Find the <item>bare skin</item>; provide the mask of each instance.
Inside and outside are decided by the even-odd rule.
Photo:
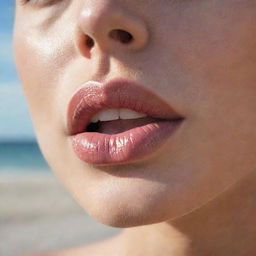
[[[110,255],[114,256],[123,255],[175,256],[195,256],[216,255],[221,256],[232,255],[239,256],[254,255],[256,251],[255,239],[256,227],[255,207],[256,185],[256,173],[255,171],[233,185],[222,194],[201,207],[186,215],[175,220],[163,223],[133,228],[127,229],[117,236],[88,246],[73,248],[52,253],[42,254],[42,256],[78,256],[93,255],[97,256]]]
[[[23,5],[17,0],[14,39],[14,48],[17,67],[28,103],[40,146],[48,162],[56,174],[82,207],[97,220],[107,225],[126,228],[122,234],[114,238],[89,246],[52,253],[45,255],[116,255],[193,256],[218,255],[247,256],[256,254],[255,240],[256,156],[256,72],[256,31],[256,2],[252,0],[212,0],[186,1],[151,0],[112,0],[60,0],[32,1]],[[138,161],[115,165],[98,166],[87,164],[76,157],[70,143],[70,138],[66,131],[66,109],[71,96],[80,85],[89,80],[105,81],[120,77],[143,83],[148,89],[171,105],[185,117],[184,126],[155,153]],[[109,32],[120,28],[134,37],[133,44],[125,44],[119,39],[110,37]],[[93,41],[93,45],[85,43],[89,36]]]

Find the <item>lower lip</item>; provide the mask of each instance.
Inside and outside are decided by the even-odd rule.
[[[143,126],[134,128],[124,132],[116,134],[106,134],[94,132],[86,132],[71,136],[74,151],[79,158],[83,161],[90,164],[96,164],[98,165],[105,164],[126,163],[140,160],[158,150],[162,145],[166,143],[168,138],[171,137],[180,126],[184,119],[179,120],[163,121],[154,122]]]

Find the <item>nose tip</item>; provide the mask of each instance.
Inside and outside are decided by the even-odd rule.
[[[78,44],[80,51],[85,54],[91,51],[93,47],[97,46],[106,51],[116,50],[117,47],[133,50],[140,50],[144,48],[147,43],[149,35],[148,34],[148,30],[143,19],[129,12],[125,9],[112,4],[108,1],[102,1],[103,4],[99,5],[95,4],[87,4],[80,12],[78,22]]]

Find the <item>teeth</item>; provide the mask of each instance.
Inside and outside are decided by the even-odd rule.
[[[135,119],[145,117],[148,115],[140,113],[130,110],[131,109],[127,109],[123,108],[125,109],[119,109],[119,113],[120,119]]]
[[[99,120],[99,118],[97,114],[95,115],[94,115],[90,122],[95,123],[97,123]]]
[[[98,113],[98,119],[101,121],[106,121],[115,120],[119,119],[119,110],[117,109],[106,109],[108,110],[104,110]]]
[[[135,119],[145,117],[148,115],[144,114],[143,114],[133,111],[132,110],[123,108],[124,109],[110,109],[104,110],[100,112],[93,116],[93,118],[89,122],[96,123],[99,121],[106,121],[122,119]]]

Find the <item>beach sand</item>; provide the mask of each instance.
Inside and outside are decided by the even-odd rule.
[[[44,252],[77,246],[87,244],[119,233],[122,229],[113,228],[100,224],[85,213],[69,194],[66,190],[49,171],[37,172],[1,172],[0,173],[0,256],[17,256],[22,254]]]

